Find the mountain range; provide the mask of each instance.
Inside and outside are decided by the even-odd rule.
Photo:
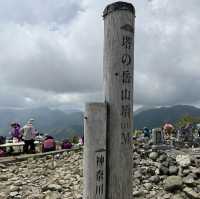
[[[0,109],[0,135],[8,135],[10,123],[14,121],[19,121],[23,125],[31,118],[35,118],[34,127],[38,129],[40,133],[49,134],[55,137],[60,140],[69,137],[76,135],[80,136],[83,135],[83,112],[75,110],[75,111],[71,110],[67,111],[67,110],[63,111],[59,110],[53,110],[46,107],[41,107],[43,108],[31,109],[16,110],[6,109]],[[134,117],[134,129],[140,129],[147,125],[148,128],[152,128],[162,126],[165,122],[169,122],[174,123],[178,120],[183,116],[188,115],[196,117],[200,117],[200,109],[196,107],[192,106],[184,105],[176,105],[178,106],[156,108],[146,109],[141,109],[141,111],[135,112]]]
[[[43,108],[31,109],[14,110],[8,109],[0,110],[0,135],[8,135],[9,130],[9,126],[11,122],[15,121],[19,122],[23,126],[30,118],[34,118],[34,127],[37,128],[40,133],[52,135],[58,139],[61,139],[74,136],[75,135],[82,136],[83,134],[83,113],[80,111],[75,111],[71,110],[69,111],[53,110],[46,107],[41,107]]]
[[[144,127],[145,126],[149,128],[153,128],[162,126],[164,123],[168,122],[173,124],[177,122],[181,117],[185,116],[200,117],[200,109],[196,107],[187,105],[175,105],[177,106],[165,107],[155,108],[142,111],[136,114],[135,113],[134,122],[134,128],[136,129],[140,129]]]

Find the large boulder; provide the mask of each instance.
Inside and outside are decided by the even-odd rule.
[[[183,178],[183,183],[189,186],[195,186],[196,184],[193,176],[189,175],[187,177]]]
[[[182,188],[182,186],[183,182],[181,177],[179,176],[169,176],[164,182],[164,189],[167,191],[174,191],[178,189]]]
[[[161,178],[157,175],[151,177],[150,176],[149,181],[156,184],[159,183],[160,179]]]
[[[160,157],[158,159],[159,162],[164,162],[167,158],[168,156],[165,154],[164,154],[160,155]]]
[[[141,179],[142,177],[142,175],[140,171],[138,169],[136,172],[135,170],[134,177],[135,178]]]
[[[188,197],[192,199],[200,199],[200,194],[196,192],[191,188],[187,187],[186,186],[183,190],[183,192],[185,192]]]
[[[172,175],[176,175],[178,172],[178,167],[174,166],[170,166],[169,169],[169,174]]]
[[[45,198],[46,199],[61,199],[61,197],[59,193],[55,191],[51,192],[48,192]]]
[[[160,174],[163,175],[168,175],[169,171],[170,170],[166,167],[161,165],[159,169]]]
[[[153,160],[154,161],[156,161],[157,157],[158,159],[159,154],[156,152],[152,152],[149,154],[149,158]]]
[[[182,167],[187,167],[191,165],[191,157],[188,155],[177,155],[176,160],[177,163]]]
[[[62,190],[62,186],[61,186],[57,184],[50,184],[47,186],[47,190],[56,191],[57,191],[61,192]]]

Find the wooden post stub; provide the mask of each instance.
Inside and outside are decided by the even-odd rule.
[[[106,199],[106,156],[106,133],[107,123],[106,125],[107,117],[107,107],[105,103],[87,103],[86,106],[84,124],[84,155],[83,164],[84,184],[83,199]]]

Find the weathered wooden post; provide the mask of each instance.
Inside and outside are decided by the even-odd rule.
[[[116,2],[109,5],[105,8],[103,15],[104,19],[104,79],[105,101],[108,105],[107,136],[107,199],[132,199],[132,135],[133,130],[133,76],[134,54],[134,32],[135,10],[132,4],[123,2]]]
[[[105,103],[90,103],[86,105],[84,124],[84,159],[83,164],[84,184],[83,199],[105,199],[106,189],[106,133],[107,123],[106,125],[107,117],[107,107]]]

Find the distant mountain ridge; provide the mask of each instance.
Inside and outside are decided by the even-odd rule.
[[[34,125],[41,133],[45,133],[49,134],[53,136],[57,139],[62,139],[71,137],[75,135],[83,135],[83,112],[79,111],[64,111],[42,107],[43,108],[20,110],[0,109],[0,135],[8,135],[9,130],[9,126],[12,121],[19,121],[23,126],[27,121],[28,119],[33,118],[35,119]],[[188,115],[196,117],[200,117],[200,109],[196,107],[192,106],[184,105],[176,105],[178,106],[156,108],[152,108],[147,110],[141,110],[134,115],[134,129],[140,129],[146,126],[149,128],[153,128],[161,126],[166,122],[174,123],[178,120],[184,115]]]
[[[175,105],[177,106],[168,107],[164,107],[146,110],[141,112],[134,117],[134,128],[136,129],[140,129],[146,126],[149,128],[153,128],[162,126],[164,123],[169,122],[174,123],[178,121],[182,116],[189,115],[195,117],[200,117],[200,109],[196,107],[187,105]]]
[[[27,121],[28,119],[33,118],[35,119],[34,126],[42,133],[46,133],[52,135],[58,139],[62,139],[64,138],[71,137],[74,135],[83,135],[83,114],[80,110],[80,112],[72,112],[70,109],[69,113],[58,110],[52,110],[46,107],[42,107],[42,108],[33,109],[15,110],[0,110],[0,135],[8,135],[9,130],[9,126],[11,122],[16,121],[20,122],[23,126]]]
[[[134,116],[135,116],[141,113],[142,112],[152,109],[154,109],[154,107],[147,106],[143,106],[145,107],[142,107],[134,111]]]

